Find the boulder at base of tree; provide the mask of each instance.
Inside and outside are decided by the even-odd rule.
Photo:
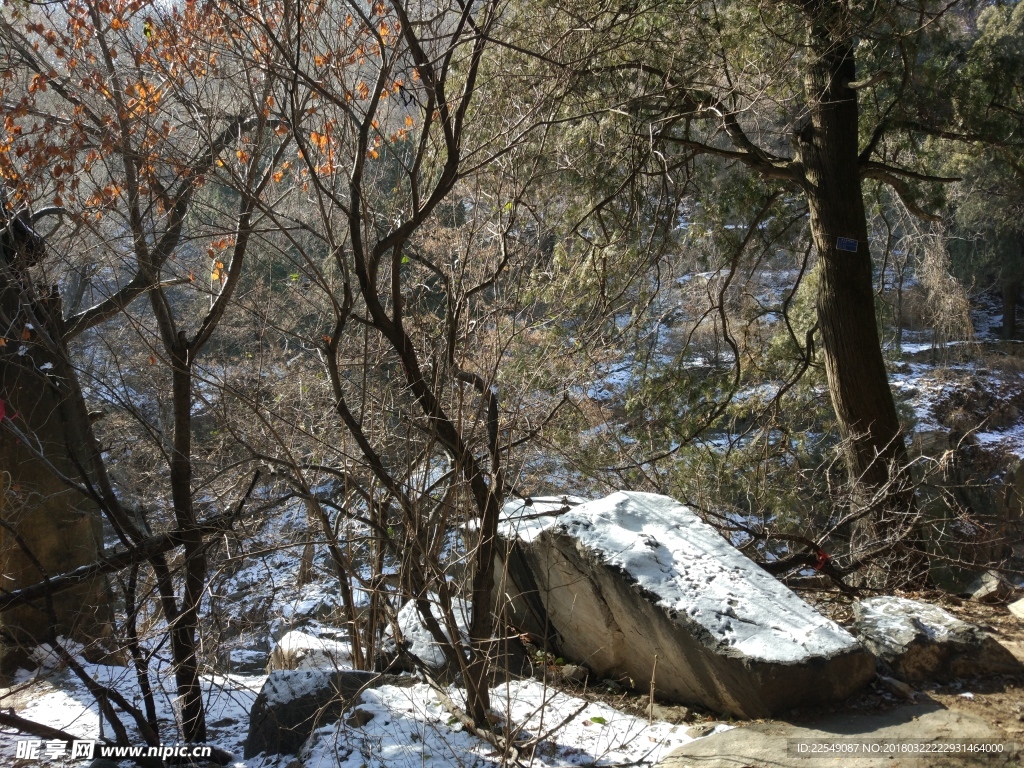
[[[297,754],[315,728],[337,721],[345,711],[353,705],[363,690],[387,685],[410,686],[416,683],[415,678],[361,671],[281,670],[270,673],[250,711],[249,729],[244,748],[244,755],[247,759],[261,753],[272,754]]]
[[[547,638],[564,657],[588,665],[599,677],[629,680],[637,689],[648,690],[653,682],[657,697],[685,704],[697,704],[738,717],[758,718],[806,704],[845,698],[874,677],[875,660],[849,633],[819,613],[733,547],[689,509],[671,498],[652,494],[620,492],[549,517],[537,505],[520,502],[506,506],[502,529],[506,558],[496,578],[496,607],[521,629]]]
[[[964,677],[998,674],[1020,674],[1024,669],[1011,653],[979,627],[960,620],[937,606],[899,597],[883,596],[859,601],[853,605],[854,618],[853,631],[860,639],[896,677],[911,682],[931,680],[942,682]]]

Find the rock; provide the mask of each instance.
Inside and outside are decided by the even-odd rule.
[[[658,764],[659,768],[772,768],[797,765],[801,768],[823,768],[843,765],[865,768],[965,768],[982,763],[990,768],[1018,765],[1019,752],[1003,733],[977,716],[964,712],[941,709],[933,705],[917,705],[871,715],[837,715],[805,726],[782,722],[768,722],[730,729],[687,744],[671,753]],[[919,743],[941,745],[964,739],[979,742],[1003,745],[1002,754],[986,755],[980,760],[977,754],[960,755],[937,752],[923,758],[918,754],[907,757],[893,753],[851,757],[847,754],[800,755],[797,751],[799,742],[818,740],[831,745],[841,741],[851,745],[862,745],[879,739],[881,743]]]
[[[918,682],[927,680],[946,681],[963,677],[997,674],[1017,674],[1024,669],[1011,653],[977,626],[961,621],[937,606],[903,598],[882,596],[859,601],[853,605],[854,621],[852,630],[861,640],[896,677],[909,682]]]
[[[536,666],[533,676],[536,680],[545,681],[550,684],[565,683],[580,685],[587,682],[589,675],[589,670],[582,665],[566,664],[545,664]]]
[[[890,693],[904,699],[913,700],[915,696],[912,688],[907,684],[899,680],[883,675],[878,675],[877,680],[878,684]]]
[[[714,722],[708,722],[695,725],[687,729],[686,734],[692,738],[697,739],[705,737],[712,733],[720,723]]]
[[[458,681],[460,677],[460,670],[452,666],[445,656],[442,648],[424,624],[414,601],[409,600],[400,610],[397,616],[397,623],[404,639],[404,648],[411,654],[419,658],[430,673],[441,682],[450,683]],[[507,675],[517,678],[530,677],[534,670],[523,645],[518,638],[506,638],[494,643],[490,670],[493,681],[504,681]],[[415,668],[406,654],[400,653],[388,627],[382,649],[379,668],[391,671],[415,672]],[[457,599],[453,601],[453,612],[462,642],[468,643],[468,629],[472,609],[467,602]],[[443,631],[445,638],[449,637],[436,597],[432,596],[431,609]]]
[[[693,719],[693,713],[686,707],[682,706],[668,706],[654,702],[650,702],[645,710],[647,717],[651,720],[661,721],[676,724],[687,722]]]
[[[453,682],[457,677],[460,670],[452,669],[441,647],[424,624],[414,601],[410,600],[404,604],[397,614],[397,624],[403,639],[403,649],[419,659],[433,676],[444,682]],[[416,668],[407,655],[401,652],[394,639],[392,627],[385,629],[385,638],[380,652],[381,658],[379,667],[391,671],[413,672]],[[453,612],[461,641],[468,642],[470,607],[465,601],[457,599],[453,601]],[[445,638],[449,637],[436,596],[431,594],[431,611],[442,628]]]
[[[350,716],[346,718],[346,722],[349,726],[356,727],[362,727],[372,721],[375,716],[373,712],[359,708],[355,708]]]
[[[408,650],[419,658],[430,670],[439,671],[446,667],[447,662],[442,649],[424,624],[414,601],[409,600],[400,610],[397,617],[398,624],[405,639]],[[469,604],[462,600],[455,599],[453,603],[453,613],[460,637],[463,642],[468,642],[468,627],[470,622],[471,610]],[[449,637],[441,611],[436,602],[432,601],[432,612],[443,630],[445,637]]]
[[[315,728],[337,721],[364,689],[387,685],[410,686],[417,682],[413,678],[362,671],[278,670],[269,675],[251,709],[248,735],[245,742],[244,755],[247,759],[260,753],[275,754],[297,754]]]
[[[566,664],[560,667],[561,679],[565,681],[582,684],[587,681],[589,674],[589,670],[585,667],[581,665]]]
[[[1011,603],[1008,607],[1009,611],[1015,616],[1024,620],[1024,598]]]
[[[237,674],[261,674],[267,670],[269,657],[265,651],[251,649],[237,648],[229,651],[226,655],[226,665],[231,672]]]
[[[270,655],[267,671],[312,669],[329,670],[351,669],[351,650],[348,643],[314,636],[297,630],[293,630],[284,635],[276,644]]]
[[[697,704],[738,717],[758,718],[805,704],[844,698],[874,678],[874,659],[848,632],[824,617],[738,551],[688,508],[665,496],[620,492],[552,517],[540,517],[518,503],[506,506],[502,528],[508,567],[497,572],[497,609],[519,628],[545,638],[566,658],[585,664],[600,678],[628,679],[634,688],[649,691],[653,671],[657,697],[682,704]]]
[[[986,603],[1004,603],[1010,600],[1018,590],[1018,587],[1009,581],[997,571],[989,570],[982,574],[970,584],[962,595],[976,601]]]

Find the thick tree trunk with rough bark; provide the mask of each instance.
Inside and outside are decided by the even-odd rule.
[[[1002,302],[1003,312],[1002,339],[1009,340],[1015,338],[1017,331],[1016,316],[1017,298],[1020,288],[1020,281],[1017,279],[1008,279],[1003,281],[1002,288]]]
[[[805,84],[811,119],[796,137],[796,147],[803,165],[812,234],[819,258],[818,316],[830,395],[847,449],[848,464],[859,506],[871,505],[854,536],[854,547],[899,536],[914,526],[915,507],[913,491],[905,487],[902,468],[906,465],[906,447],[885,368],[876,322],[871,259],[859,164],[857,92],[847,86],[855,80],[854,40],[835,36],[822,3],[810,22],[808,59]],[[922,559],[916,556],[908,578],[921,579]],[[906,579],[908,574],[890,574],[886,578]]]

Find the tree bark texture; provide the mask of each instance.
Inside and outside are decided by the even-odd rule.
[[[1002,303],[1003,313],[1002,338],[1005,340],[1010,340],[1015,338],[1017,331],[1016,316],[1017,298],[1020,288],[1020,281],[1015,279],[1004,279],[1002,286]]]
[[[916,511],[913,492],[905,481],[906,448],[886,370],[878,332],[866,213],[862,195],[858,138],[859,122],[857,92],[847,86],[856,79],[853,38],[833,32],[839,13],[831,3],[820,3],[809,18],[809,45],[805,84],[810,120],[796,135],[796,147],[802,164],[813,239],[819,258],[819,287],[817,307],[829,391],[842,436],[847,442],[847,461],[858,504],[873,502],[874,509],[855,526],[854,547],[903,535],[914,526]],[[913,559],[911,579],[921,578],[920,556]],[[895,574],[875,574],[889,582]]]

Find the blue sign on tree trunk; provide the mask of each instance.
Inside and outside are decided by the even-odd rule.
[[[852,252],[858,252],[858,240],[850,238],[838,237],[836,243],[837,250]]]

